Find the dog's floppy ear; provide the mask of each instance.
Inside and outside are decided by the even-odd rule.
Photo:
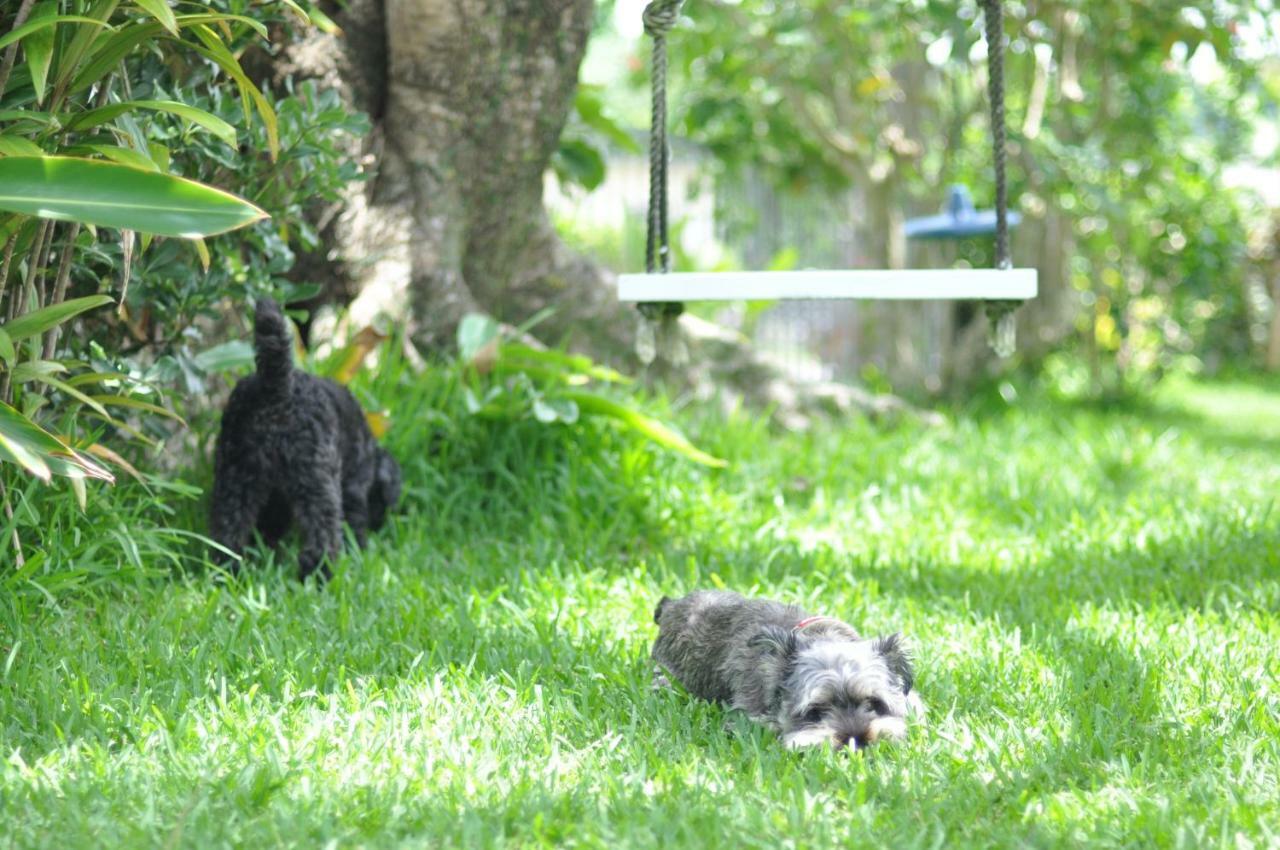
[[[766,627],[749,639],[747,646],[754,649],[764,649],[772,656],[780,658],[790,657],[797,650],[797,636],[795,631],[777,626],[771,625]]]
[[[914,683],[914,673],[910,656],[900,633],[893,634],[876,640],[873,645],[874,650],[883,657],[887,667],[898,677],[902,684],[904,694],[909,694]]]

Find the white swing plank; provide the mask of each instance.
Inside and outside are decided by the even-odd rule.
[[[780,299],[952,300],[1026,300],[1037,295],[1037,270],[1032,268],[1012,269],[815,270],[780,272],[731,272],[644,274],[625,274],[618,277],[618,298],[624,302],[775,300]]]

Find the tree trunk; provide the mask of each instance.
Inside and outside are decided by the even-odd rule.
[[[595,351],[620,345],[628,329],[605,272],[565,247],[556,236],[543,207],[543,179],[569,113],[593,17],[594,0],[354,0],[343,10],[333,9],[344,37],[315,36],[290,52],[290,71],[323,76],[373,119],[377,128],[361,152],[375,166],[369,182],[354,188],[333,235],[339,256],[350,257],[339,274],[355,280],[340,288],[350,293],[372,289],[386,300],[409,298],[418,342],[434,349],[449,345],[458,320],[469,311],[482,311],[516,324],[547,305],[556,311],[539,332],[560,341],[571,336]]]

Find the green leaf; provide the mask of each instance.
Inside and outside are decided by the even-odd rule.
[[[87,11],[87,19],[81,22],[95,26],[77,26],[70,42],[60,49],[57,70],[55,77],[55,89],[65,87],[67,83],[74,79],[81,64],[99,35],[98,27],[104,27],[119,5],[119,0],[96,0]],[[70,16],[61,16],[59,20],[67,21]],[[61,104],[51,104],[56,110]],[[113,29],[107,25],[108,30]]]
[[[245,367],[253,364],[255,355],[252,345],[248,342],[243,340],[234,340],[213,347],[202,352],[194,357],[194,361],[198,367],[207,372],[222,372]]]
[[[36,378],[37,381],[62,392],[90,408],[109,421],[113,420],[106,408],[89,396],[68,384],[49,375],[41,375]]]
[[[599,415],[613,419],[664,447],[673,450],[691,460],[710,467],[724,468],[727,462],[699,450],[683,436],[658,420],[604,397],[584,392],[566,391],[562,396],[575,402],[583,413]]]
[[[52,219],[80,221],[89,224],[183,238],[212,235],[239,228],[268,217],[261,209],[228,193],[184,178],[136,169],[117,164],[67,157],[0,157],[0,209]]]
[[[14,343],[32,336],[38,335],[86,311],[111,303],[113,299],[105,295],[93,295],[69,300],[30,312],[16,318],[0,327]]]
[[[545,423],[562,422],[566,424],[573,424],[579,419],[579,409],[575,402],[569,399],[559,398],[536,397],[533,403],[533,410],[535,418],[539,421]]]
[[[131,167],[149,171],[156,171],[160,170],[150,158],[131,149],[119,146],[91,144],[93,145],[79,145],[63,150],[63,154],[79,156],[83,154],[94,153],[112,161]]]
[[[464,316],[458,327],[457,334],[457,341],[460,357],[465,363],[470,363],[481,350],[499,335],[499,323],[490,316],[479,314],[469,314]]]
[[[90,24],[111,29],[104,21],[95,18],[73,15],[60,15],[55,17],[36,20],[29,20],[21,26],[0,38],[0,48],[4,48],[16,41],[23,39],[32,33],[55,26],[60,23],[79,23]]]
[[[176,413],[160,406],[125,396],[113,395],[94,395],[89,397],[94,401],[105,406],[115,406],[132,408],[160,415],[178,422],[186,428],[187,424],[183,418]]]
[[[23,40],[23,49],[31,76],[37,104],[43,104],[46,92],[48,73],[53,54],[56,31],[54,25],[32,33]],[[28,20],[30,21],[56,17],[58,9],[57,0],[45,0],[34,7]]]
[[[575,96],[574,105],[576,113],[585,125],[605,136],[622,150],[633,153],[641,153],[641,146],[609,112],[606,100],[604,87],[599,85],[581,84]]]
[[[24,156],[28,157],[44,155],[44,151],[34,143],[27,139],[15,136],[8,136],[0,135],[0,156]]]
[[[15,350],[12,340],[2,326],[0,329],[0,362],[2,362],[7,366],[11,366],[15,359]]]
[[[129,101],[133,106],[157,111],[161,111],[176,115],[191,123],[202,127],[230,146],[235,147],[237,143],[236,131],[234,127],[224,120],[202,109],[175,101],[145,100]]]
[[[335,22],[319,9],[317,5],[313,4],[310,9],[304,9],[294,0],[281,0],[281,2],[304,22],[315,26],[322,32],[332,35],[341,35],[341,30]]]
[[[267,132],[269,153],[273,162],[279,153],[278,123],[275,111],[244,72],[236,58],[217,35],[205,25],[193,27],[195,34],[206,45],[204,48],[192,46],[196,51],[221,67],[240,87],[242,94],[248,95],[262,119]]]
[[[178,27],[189,27],[209,23],[237,22],[242,23],[250,27],[263,39],[269,39],[269,32],[266,26],[259,21],[246,16],[230,14],[191,14],[176,17]]]
[[[18,364],[12,371],[13,380],[17,383],[23,383],[41,380],[46,377],[67,371],[66,367],[57,361],[35,360],[29,360]]]
[[[230,146],[235,147],[237,142],[236,131],[234,127],[222,119],[204,110],[175,101],[143,100],[133,100],[109,105],[84,112],[68,123],[68,128],[82,131],[108,122],[135,109],[144,109],[169,113],[202,127]]]
[[[597,188],[604,180],[606,173],[606,167],[603,155],[592,145],[583,139],[562,139],[554,157],[553,165],[557,175],[562,182],[580,185],[589,190]]]
[[[132,0],[135,4],[146,11],[171,33],[177,36],[178,30],[177,23],[173,11],[164,0]]]
[[[518,368],[520,363],[526,361],[542,365],[557,367],[569,373],[578,373],[602,381],[627,384],[632,383],[631,379],[612,369],[598,365],[587,356],[570,354],[562,351],[537,349],[521,343],[508,342],[501,345],[500,358]]]

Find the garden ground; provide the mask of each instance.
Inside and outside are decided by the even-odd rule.
[[[124,577],[110,578],[122,541],[120,500],[138,497],[136,484],[100,492],[83,523],[103,544],[77,550],[79,583],[56,589],[10,580],[0,600],[0,847],[337,847],[549,845],[613,847],[1264,846],[1280,844],[1280,514],[1280,384],[1247,381],[1171,386],[1146,403],[1101,407],[993,392],[952,413],[947,426],[842,424],[802,434],[773,434],[756,417],[674,413],[701,445],[731,461],[727,471],[705,471],[605,428],[490,423],[442,413],[458,406],[446,381],[386,391],[396,417],[390,440],[407,467],[407,508],[365,553],[349,556],[328,586],[298,585],[282,556],[229,578],[189,567],[158,578],[142,525]],[[716,707],[648,688],[652,607],[660,596],[712,584],[787,599],[875,631],[902,629],[914,642],[928,721],[902,746],[861,755],[784,752],[771,735]],[[155,490],[175,511],[162,522],[199,529],[200,508],[185,490]]]

